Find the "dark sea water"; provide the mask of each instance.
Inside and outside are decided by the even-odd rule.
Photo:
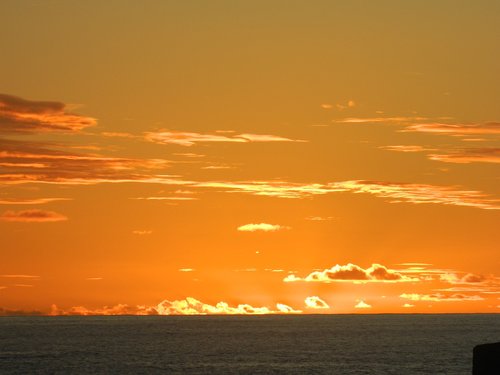
[[[286,316],[195,316],[91,317],[0,317],[0,374],[153,374],[157,373],[178,374],[358,374],[470,374],[472,366],[472,348],[481,343],[500,341],[500,315],[332,315]]]

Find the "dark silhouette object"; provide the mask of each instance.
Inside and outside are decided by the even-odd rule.
[[[500,342],[497,343],[491,343],[478,345],[474,347],[473,352],[473,375],[500,375]]]

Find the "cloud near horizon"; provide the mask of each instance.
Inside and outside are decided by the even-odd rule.
[[[354,308],[359,309],[368,309],[372,308],[372,306],[364,301],[363,300],[359,300],[359,301],[354,307]]]
[[[10,95],[4,94],[0,94],[0,133],[11,134],[24,134],[48,132],[58,131],[59,132],[72,132],[79,131],[87,127],[96,125],[97,121],[93,118],[67,112],[66,105],[60,102],[48,101],[33,101]]]
[[[52,222],[66,221],[68,218],[61,214],[51,211],[47,211],[36,209],[31,210],[13,211],[5,211],[0,217],[0,221],[13,222],[33,223]]]
[[[400,294],[400,298],[407,299],[413,301],[426,301],[441,302],[445,301],[454,302],[476,301],[485,300],[481,296],[475,295],[468,295],[459,293],[449,294],[444,294],[440,293],[430,294],[406,293]]]
[[[330,307],[326,302],[319,297],[317,296],[309,296],[305,298],[304,302],[306,306],[306,308],[311,309],[329,309]]]
[[[391,270],[380,264],[372,264],[372,266],[366,269],[351,263],[344,265],[340,265],[338,264],[328,269],[321,271],[315,271],[302,278],[292,274],[289,275],[282,280],[285,282],[296,282],[300,281],[309,282],[320,282],[324,283],[339,282],[354,282],[358,283],[377,282],[393,283],[398,282],[415,282],[420,280],[418,278],[410,277],[394,270]]]
[[[276,309],[272,309],[267,307],[254,307],[248,304],[240,304],[236,306],[231,306],[227,303],[222,301],[214,305],[204,303],[192,297],[185,298],[187,299],[170,301],[164,300],[155,306],[148,306],[142,305],[132,306],[124,304],[120,304],[110,307],[91,309],[81,306],[77,306],[66,309],[60,309],[56,305],[52,305],[49,315],[153,315],[253,315],[276,314],[291,314],[300,313],[300,310],[296,310],[289,306],[280,303],[276,304]]]

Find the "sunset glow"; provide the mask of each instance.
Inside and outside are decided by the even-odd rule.
[[[500,312],[500,134],[498,25],[493,17],[500,12],[500,4],[491,4],[487,13],[475,2],[464,2],[462,12],[453,12],[452,1],[437,2],[429,12],[424,2],[396,2],[318,1],[315,7],[306,2],[268,1],[35,2],[0,3],[2,46],[0,98],[0,315],[204,315],[438,313]]]

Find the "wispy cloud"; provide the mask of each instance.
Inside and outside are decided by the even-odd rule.
[[[35,222],[39,223],[44,222],[56,222],[68,220],[66,216],[52,211],[48,211],[33,209],[34,210],[12,211],[5,211],[0,217],[0,221],[15,222],[19,222],[30,223]]]
[[[57,201],[64,201],[73,200],[70,198],[4,198],[0,198],[0,205],[35,205],[44,204]]]
[[[82,129],[97,124],[94,118],[71,113],[66,110],[66,105],[60,102],[44,101],[32,101],[9,95],[4,94],[0,94],[0,133],[34,133],[55,131],[72,132],[82,130]]]
[[[2,274],[4,275],[0,275],[0,277],[7,278],[12,278],[37,279],[41,277],[36,275],[18,274]]]
[[[430,151],[434,149],[428,149],[418,145],[390,145],[388,146],[382,146],[378,147],[378,148],[390,151],[402,152],[409,153],[421,152],[426,151]]]
[[[385,123],[383,122],[392,123],[403,123],[415,121],[421,121],[428,120],[428,117],[408,116],[400,116],[398,117],[379,117],[361,118],[357,118],[353,117],[336,120],[333,122],[348,123]]]
[[[333,182],[325,184],[314,183],[306,184],[294,183],[283,181],[254,181],[232,182],[204,182],[192,183],[196,187],[214,188],[262,196],[270,196],[282,198],[307,198],[317,195],[325,195],[331,193],[346,192],[371,194],[378,197],[389,199],[389,203],[436,204],[473,207],[484,209],[500,209],[500,200],[491,198],[482,192],[469,190],[461,190],[451,186],[443,186],[395,182],[353,180],[347,181]]]
[[[471,124],[449,124],[434,122],[422,123],[410,125],[405,128],[402,132],[420,132],[449,135],[470,135],[472,134],[477,135],[500,134],[500,123],[494,122]]]
[[[307,296],[304,301],[306,308],[311,309],[329,309],[330,307],[326,302],[319,297],[317,296]]]
[[[176,196],[152,196],[150,197],[143,197],[129,198],[132,199],[138,200],[159,201],[191,201],[200,199],[196,197]]]
[[[35,182],[44,183],[67,184],[93,184],[105,182],[127,182],[142,181],[147,182],[165,180],[166,176],[158,175],[151,173],[152,170],[164,169],[170,166],[170,161],[161,159],[143,159],[121,158],[91,154],[71,153],[55,149],[41,143],[16,141],[12,140],[0,139],[0,161],[10,164],[0,171],[0,183],[9,184],[31,183]],[[43,168],[33,168],[28,166],[32,164],[43,165]]]
[[[238,231],[251,232],[259,231],[270,232],[274,232],[276,231],[290,229],[290,227],[278,225],[276,224],[258,223],[260,224],[246,224],[238,227],[237,229]]]
[[[145,139],[152,142],[162,144],[175,144],[183,146],[192,146],[198,143],[222,142],[229,143],[267,142],[306,142],[303,140],[296,140],[280,136],[272,135],[246,134],[223,135],[219,134],[204,134],[193,132],[167,131],[159,131],[155,132],[149,132],[145,134]]]
[[[154,232],[151,230],[133,230],[132,232],[133,234],[141,236],[148,235],[152,234]]]
[[[475,301],[479,301],[485,299],[480,296],[476,295],[468,295],[456,293],[454,294],[447,294],[449,295],[439,293],[431,294],[404,293],[400,295],[401,298],[406,299],[413,301],[427,301],[440,302],[445,301],[454,302]]]
[[[465,164],[478,162],[487,163],[500,163],[500,148],[470,148],[466,149],[461,150],[443,154],[429,154],[429,159],[443,162]]]
[[[370,267],[365,269],[352,263],[345,265],[336,265],[328,269],[321,271],[315,271],[302,278],[295,275],[291,274],[284,278],[283,282],[295,282],[299,281],[328,283],[335,282],[356,282],[360,283],[371,282],[404,282],[419,281],[419,279],[408,276],[379,264],[374,264]]]

